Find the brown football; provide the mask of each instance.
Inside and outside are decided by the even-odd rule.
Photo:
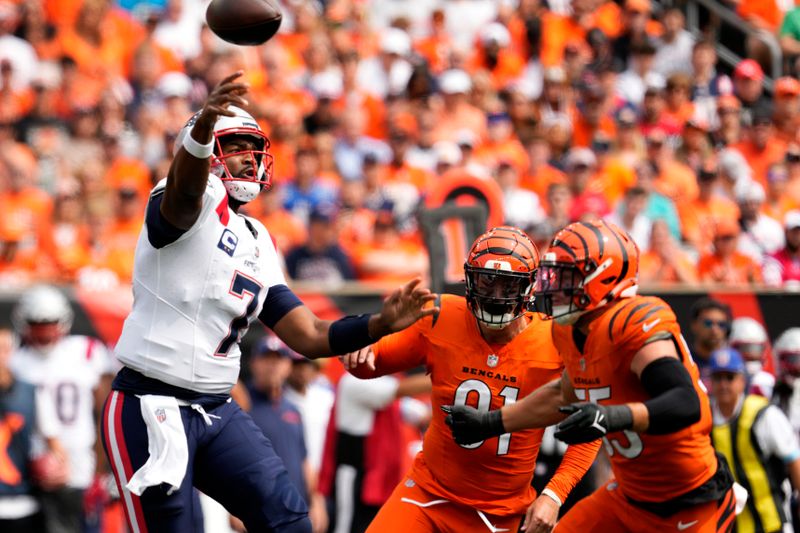
[[[211,30],[222,39],[234,44],[252,46],[263,44],[276,34],[282,21],[282,15],[277,3],[272,0],[212,0],[206,11],[206,20]]]

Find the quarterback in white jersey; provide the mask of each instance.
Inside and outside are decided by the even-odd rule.
[[[272,164],[268,138],[245,108],[248,85],[236,81],[240,72],[223,79],[210,93],[201,111],[193,116],[177,136],[175,155],[166,179],[153,188],[146,210],[145,224],[136,249],[133,276],[134,305],[114,351],[124,366],[115,379],[102,419],[104,445],[121,494],[131,531],[188,531],[192,529],[192,485],[219,502],[244,523],[248,531],[301,532],[311,531],[304,499],[288,480],[285,467],[261,432],[229,395],[241,368],[238,341],[256,316],[294,350],[312,359],[351,352],[436,311],[422,308],[435,297],[415,279],[388,296],[379,314],[347,317],[334,322],[318,319],[286,285],[271,238],[262,224],[239,213],[239,209],[271,184]]]

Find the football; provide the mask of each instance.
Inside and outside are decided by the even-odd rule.
[[[211,30],[218,36],[228,42],[238,45],[253,46],[263,44],[276,34],[281,24],[282,16],[280,9],[274,0],[212,0],[206,11],[206,20]]]

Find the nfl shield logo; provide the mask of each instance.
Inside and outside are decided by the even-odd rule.
[[[164,422],[166,418],[166,414],[164,409],[163,408],[159,408],[154,411],[156,418],[159,423],[163,423]]]
[[[494,354],[489,354],[487,358],[487,365],[492,368],[496,367],[498,363],[498,356]]]
[[[585,358],[581,358],[579,362],[580,369],[581,371],[585,371],[586,369],[586,363]]]

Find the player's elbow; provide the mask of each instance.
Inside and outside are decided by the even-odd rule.
[[[700,421],[702,413],[700,399],[693,387],[680,386],[673,389],[656,400],[644,403],[648,406],[650,418],[648,433],[653,434],[667,434],[680,431]]]

